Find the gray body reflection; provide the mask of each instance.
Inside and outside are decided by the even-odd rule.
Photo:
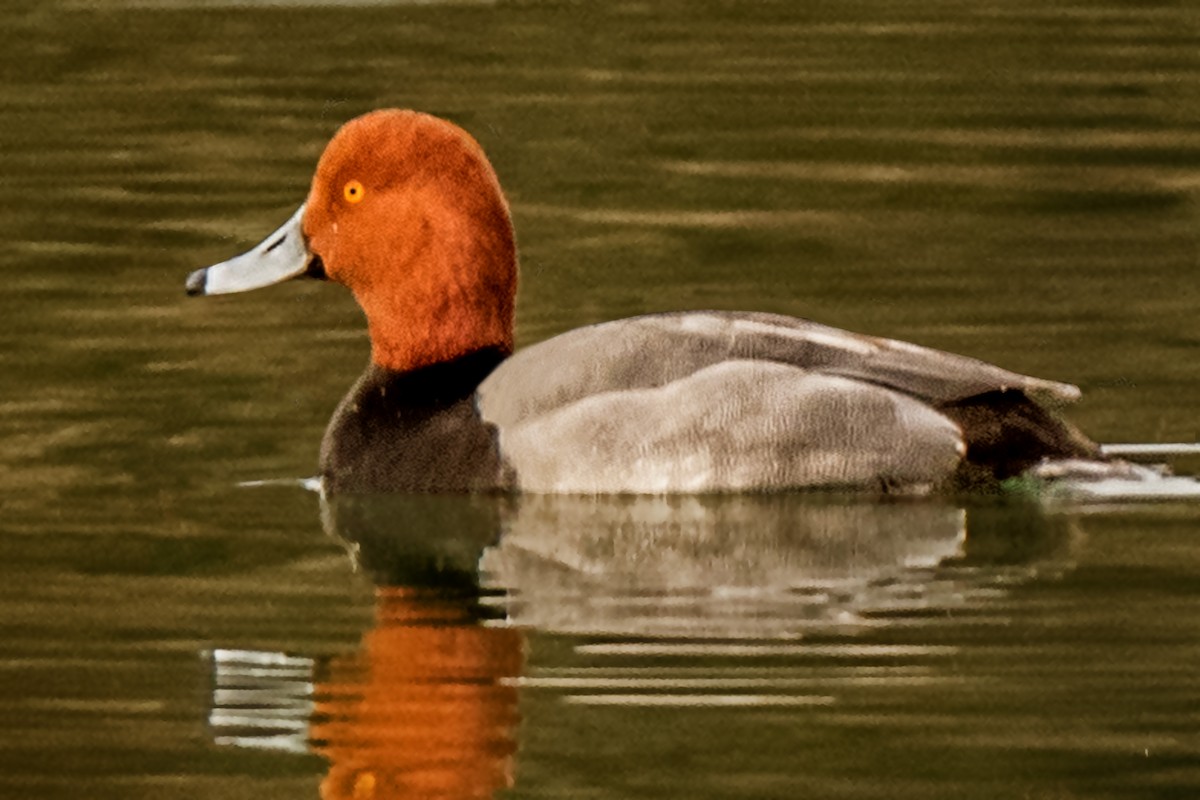
[[[944,499],[886,500],[818,494],[684,496],[335,496],[322,502],[326,531],[345,542],[357,566],[377,584],[454,586],[481,590],[492,607],[511,624],[546,632],[654,636],[796,638],[818,627],[873,626],[908,609],[965,608],[1011,580],[1013,569],[975,569],[972,565],[1040,563],[1071,546],[1069,520],[1020,501],[981,503],[966,508]]]
[[[841,686],[937,680],[937,662],[952,649],[932,643],[899,645],[859,635],[894,626],[935,625],[950,612],[984,617],[1009,586],[1044,569],[1065,566],[1073,538],[1068,518],[1044,515],[1038,508],[1009,502],[963,508],[946,501],[866,499],[812,495],[666,497],[341,496],[322,500],[322,521],[375,586],[375,620],[355,651],[310,656],[243,650],[214,651],[215,690],[210,721],[216,742],[230,746],[311,750],[330,761],[321,797],[491,797],[517,775],[518,692],[566,691],[564,702],[578,704],[831,706]],[[526,638],[560,636],[595,667],[555,667],[527,663]],[[673,657],[676,667],[630,668],[627,659]]]
[[[879,602],[878,594],[893,591],[896,576],[913,575],[963,554],[966,514],[958,507],[933,503],[882,503],[799,495],[736,496],[524,497],[504,520],[504,537],[482,555],[483,579],[505,590],[509,617],[521,625],[564,632],[697,637],[795,637],[814,624],[851,621],[864,606]]]

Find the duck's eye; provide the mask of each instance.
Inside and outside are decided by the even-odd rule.
[[[355,180],[351,180],[344,185],[343,192],[344,199],[348,202],[353,204],[361,201],[365,195],[365,189],[361,182]]]

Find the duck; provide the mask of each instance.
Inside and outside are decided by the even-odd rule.
[[[320,154],[306,200],[281,227],[241,256],[191,272],[185,290],[192,296],[238,293],[301,277],[339,283],[350,290],[365,315],[370,342],[370,362],[336,409],[320,445],[319,486],[329,493],[415,493],[684,494],[822,489],[916,494],[996,485],[1048,461],[1105,462],[1104,452],[1059,412],[1081,394],[1075,385],[1018,374],[977,359],[779,314],[714,310],[655,313],[583,326],[514,352],[514,327],[518,256],[511,211],[494,168],[475,138],[451,121],[417,111],[383,108],[347,121]]]

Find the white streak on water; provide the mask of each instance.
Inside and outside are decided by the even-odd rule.
[[[1101,450],[1105,455],[1120,457],[1190,455],[1200,455],[1200,443],[1112,443],[1101,445]]]
[[[676,656],[710,656],[733,657],[805,656],[863,658],[888,657],[940,656],[954,655],[959,648],[951,646],[893,645],[847,644],[841,645],[763,644],[645,643],[603,643],[577,646],[576,653],[594,655]]]
[[[897,675],[860,677],[848,676],[833,678],[687,678],[665,677],[529,677],[510,679],[506,684],[529,689],[591,689],[600,690],[615,689],[638,690],[693,690],[792,689],[834,684],[843,685],[919,685],[942,684],[948,679],[944,676],[926,676]]]
[[[836,703],[835,697],[823,695],[802,696],[784,695],[717,695],[695,694],[650,695],[618,694],[601,694],[597,695],[572,695],[565,698],[568,703],[582,705],[676,707],[773,707],[800,706],[827,706]]]

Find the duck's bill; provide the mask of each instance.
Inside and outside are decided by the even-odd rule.
[[[261,243],[249,251],[224,262],[197,270],[189,275],[185,284],[188,295],[208,295],[234,293],[252,290],[299,277],[324,277],[320,260],[309,251],[302,230],[302,220],[306,205],[302,205],[291,218]]]

